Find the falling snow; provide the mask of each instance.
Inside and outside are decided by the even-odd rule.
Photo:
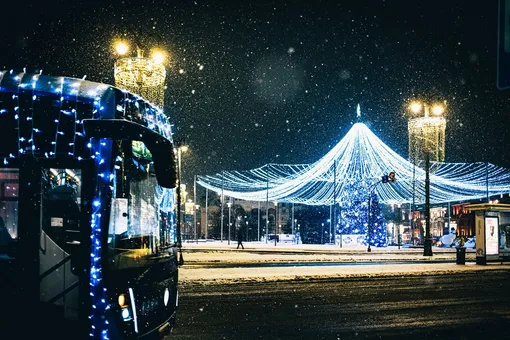
[[[188,168],[184,173],[184,183],[191,183],[193,176],[215,173],[235,163],[246,169],[277,161],[293,164],[314,162],[342,137],[356,120],[356,103],[365,108],[365,123],[378,134],[385,143],[405,157],[407,153],[407,120],[404,108],[407,101],[416,97],[447,100],[446,160],[452,162],[486,161],[510,168],[508,94],[496,88],[497,6],[456,0],[431,4],[408,2],[352,2],[324,1],[319,4],[289,1],[278,6],[255,2],[178,2],[170,4],[152,1],[141,4],[132,0],[114,1],[99,7],[84,1],[66,2],[51,0],[43,3],[10,2],[3,7],[4,14],[0,44],[6,52],[0,59],[2,68],[34,72],[42,69],[45,74],[81,78],[86,74],[88,80],[113,84],[114,39],[122,38],[149,50],[155,46],[168,52],[165,110],[173,123],[175,135],[184,139],[193,151],[182,160]],[[19,13],[23,14],[23,25],[19,25]],[[213,150],[217,157],[208,158]],[[408,13],[420,13],[411,18]]]

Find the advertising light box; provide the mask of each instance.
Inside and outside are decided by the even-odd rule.
[[[499,224],[498,217],[485,217],[485,237],[486,251],[486,255],[498,255],[499,250],[498,247],[499,228]]]

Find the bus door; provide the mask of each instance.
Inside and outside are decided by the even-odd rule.
[[[82,259],[88,252],[85,245],[87,233],[87,209],[83,202],[86,197],[84,186],[85,177],[82,169],[62,168],[42,168],[41,177],[41,231],[40,236],[39,259],[40,300],[42,304],[43,311],[55,320],[79,320],[82,297],[85,284],[84,267],[80,265]]]

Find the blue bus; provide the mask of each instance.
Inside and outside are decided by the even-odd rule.
[[[170,121],[161,110],[137,96],[108,85],[72,78],[3,71],[0,75],[0,307],[1,313],[0,338],[47,337],[53,339],[135,339],[156,338],[168,333],[175,321],[178,304],[178,277],[180,242],[175,217],[176,160]]]

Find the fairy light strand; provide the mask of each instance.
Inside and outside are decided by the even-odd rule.
[[[395,152],[385,144],[363,123],[356,123],[339,143],[315,163],[302,165],[268,164],[258,168],[246,171],[226,171],[214,175],[198,176],[197,184],[212,191],[243,200],[258,201],[271,201],[317,205],[331,205],[336,197],[336,203],[340,203],[350,181],[354,180],[374,183],[384,175],[392,171],[396,172],[398,180],[390,186],[378,186],[375,191],[381,203],[408,203],[413,201],[413,186],[415,190],[414,198],[416,203],[423,203],[425,199],[424,185],[426,172],[418,166],[414,169],[412,164]],[[510,192],[510,170],[488,163],[434,163],[435,173],[430,176],[430,203],[440,203],[471,200]]]

